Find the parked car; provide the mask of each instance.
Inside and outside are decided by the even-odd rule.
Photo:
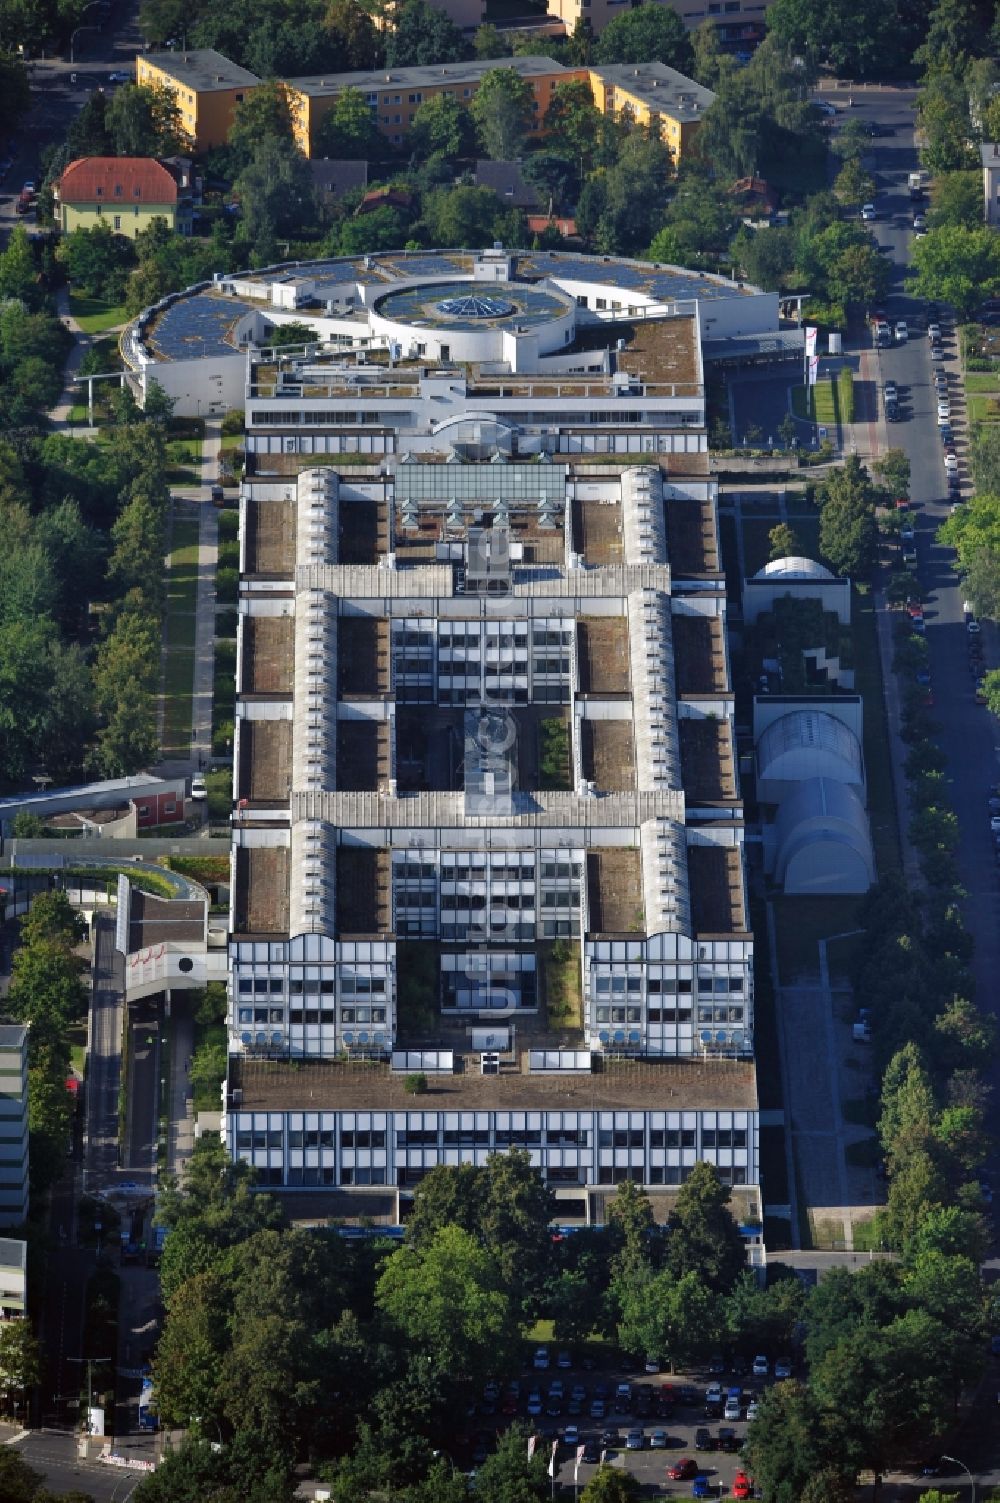
[[[905,343],[908,339],[908,328],[907,323],[903,320],[897,320],[895,327],[895,338],[897,343]]]
[[[626,1450],[642,1450],[644,1445],[644,1433],[641,1428],[635,1427],[626,1432]]]
[[[193,801],[203,801],[207,800],[208,792],[204,776],[200,773],[193,776],[191,782],[191,791],[190,796]]]
[[[749,1423],[756,1419],[759,1412],[759,1402],[756,1398],[752,1398],[747,1407],[746,1418]]]
[[[971,618],[966,621],[966,629],[969,634],[973,635],[977,635],[980,633],[981,629],[979,621],[974,618]]]
[[[736,1452],[739,1448],[739,1440],[735,1429],[728,1427],[721,1427],[719,1431],[718,1441],[719,1449],[726,1453],[731,1454]]]
[[[780,1381],[792,1378],[792,1364],[787,1358],[783,1358],[776,1361],[774,1369],[774,1375],[776,1379]]]
[[[665,1449],[667,1446],[667,1431],[661,1428],[656,1428],[651,1431],[649,1438],[649,1443],[650,1449]]]
[[[601,1449],[596,1440],[590,1438],[585,1441],[582,1459],[586,1464],[593,1465],[600,1462],[601,1453]]]
[[[536,1417],[541,1415],[543,1407],[541,1395],[538,1390],[534,1390],[529,1395],[527,1401],[527,1412],[529,1416]]]
[[[550,1358],[549,1349],[544,1346],[540,1346],[535,1350],[533,1358],[533,1367],[537,1370],[547,1370],[550,1364]]]
[[[740,1399],[729,1396],[725,1402],[724,1417],[727,1421],[733,1421],[741,1419],[742,1407]]]
[[[705,1499],[711,1496],[711,1485],[709,1477],[705,1474],[699,1473],[692,1481],[692,1497],[696,1499]]]
[[[606,1416],[606,1402],[602,1399],[594,1399],[591,1404],[590,1409],[590,1418],[597,1420],[603,1420]]]
[[[569,1448],[575,1449],[580,1443],[579,1430],[574,1423],[566,1426],[562,1437],[564,1445]]]
[[[696,1450],[713,1450],[715,1447],[715,1443],[711,1433],[707,1427],[698,1427],[695,1432],[694,1442]]]
[[[870,222],[874,222],[877,216],[874,203],[869,202],[862,205],[861,216],[863,221]]]
[[[739,1500],[749,1500],[752,1496],[752,1484],[746,1474],[742,1471],[738,1471],[734,1479],[732,1488],[733,1498]]]
[[[549,1385],[549,1397],[561,1399],[564,1397],[564,1386],[563,1381],[559,1378],[554,1378]]]
[[[926,218],[924,214],[919,212],[914,214],[913,219],[913,226],[914,230],[926,230]]]
[[[568,1351],[562,1350],[557,1355],[556,1363],[558,1368],[565,1370],[572,1368],[572,1360],[571,1355]]]
[[[958,460],[957,455],[953,452],[946,452],[944,459],[946,470],[950,471],[957,472],[958,468]]]
[[[129,83],[133,76],[129,71],[113,71],[109,76],[109,83],[114,84]]]
[[[944,360],[944,352],[940,344],[932,344],[931,351],[931,360],[934,362],[940,362]]]
[[[693,1457],[681,1457],[667,1469],[667,1478],[672,1481],[680,1481],[689,1479],[698,1474],[698,1463]]]

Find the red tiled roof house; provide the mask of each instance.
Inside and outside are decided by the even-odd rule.
[[[157,219],[163,219],[171,230],[178,228],[178,185],[170,171],[154,159],[131,157],[86,157],[70,163],[64,171],[56,189],[56,214],[58,225],[64,234],[78,228],[91,228],[104,222],[111,231],[133,238]]]

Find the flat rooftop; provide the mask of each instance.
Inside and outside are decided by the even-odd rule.
[[[592,66],[590,71],[600,77],[606,87],[619,88],[642,101],[653,113],[666,114],[682,122],[699,121],[716,98],[715,94],[669,66],[659,62],[637,64],[626,63],[610,65]]]
[[[248,499],[245,504],[246,552],[246,574],[251,575],[266,575],[288,578],[294,572],[296,539],[296,506],[291,500],[264,500]],[[299,468],[304,467],[299,456],[294,457],[300,461]]]
[[[624,563],[624,552],[622,521],[622,510],[620,500],[608,505],[600,500],[574,497],[571,506],[573,549],[582,555],[587,566],[592,567]]]
[[[593,781],[600,792],[622,792],[634,789],[636,785],[635,753],[631,719],[618,720],[585,718],[580,722],[581,736],[581,752],[584,776]]]
[[[677,395],[699,395],[701,391],[698,350],[698,337],[694,317],[675,317],[663,320],[651,320],[627,325],[621,329],[611,326],[607,332],[612,345],[617,338],[626,338],[626,348],[615,356],[617,368],[658,386],[671,383],[678,389]]]
[[[590,1074],[528,1075],[526,1069],[485,1077],[478,1073],[478,1055],[468,1056],[469,1072],[428,1076],[428,1092],[417,1099],[405,1090],[403,1073],[393,1074],[385,1063],[349,1063],[304,1059],[290,1063],[231,1056],[230,1087],[243,1091],[239,1111],[340,1110],[505,1110],[532,1109],[611,1110],[755,1110],[757,1103],[754,1067],[751,1061],[675,1059],[653,1060],[595,1058],[599,1068]]]
[[[723,623],[719,617],[674,612],[671,619],[675,659],[675,681],[677,696],[726,693],[729,689]]]
[[[242,620],[243,638],[242,673],[239,691],[245,694],[269,694],[290,695],[293,689],[294,667],[294,617],[290,615],[278,616],[263,616],[243,615]]]
[[[287,936],[289,927],[289,893],[290,853],[287,846],[237,847],[234,892],[234,934]]]
[[[714,502],[707,498],[669,497],[664,507],[671,572],[674,577],[709,575],[720,575],[722,571],[718,545]],[[693,478],[708,473],[708,454],[670,455],[666,461],[667,478],[684,475]]]
[[[244,718],[240,723],[238,779],[234,797],[248,799],[253,803],[286,803],[289,797],[291,788],[292,724],[290,719],[274,719],[256,720]]]
[[[130,952],[171,941],[186,942],[201,942],[205,937],[206,906],[204,901],[160,898],[133,887],[130,900],[128,942]]]
[[[588,851],[586,865],[589,915],[588,934],[642,934],[644,930],[644,909],[642,885],[641,857],[638,848],[610,848]]]
[[[742,857],[739,850],[733,847],[690,844],[687,853],[693,927],[697,935],[727,935],[746,932],[747,920],[743,881]]]
[[[621,695],[630,693],[629,644],[628,622],[624,616],[581,617],[577,618],[577,643],[580,692],[597,695],[612,694]]]
[[[174,50],[140,55],[143,62],[159,70],[195,92],[213,92],[258,85],[263,81],[248,70],[234,63],[213,48]]]
[[[738,794],[731,728],[728,719],[689,718],[683,717],[678,720],[682,785],[688,802],[714,802],[735,800]]]
[[[311,97],[324,97],[353,87],[363,93],[383,92],[394,87],[403,89],[479,83],[484,74],[497,68],[496,59],[475,59],[461,62],[408,66],[364,72],[329,73],[295,78],[285,81],[292,91]],[[513,67],[523,78],[553,74],[576,77],[578,70],[568,69],[553,59],[543,56],[519,56],[505,61],[503,66]]]

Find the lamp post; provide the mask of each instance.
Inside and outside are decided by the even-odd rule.
[[[971,1503],[975,1503],[976,1493],[976,1484],[974,1475],[968,1467],[958,1459],[948,1455],[942,1454],[942,1460],[949,1462],[962,1469],[967,1475],[970,1481],[971,1493]]]
[[[70,65],[75,61],[74,51],[76,38],[81,32],[90,29],[96,29],[100,30],[100,25],[95,26],[87,25],[81,25],[72,33],[70,41],[69,58]],[[86,14],[91,9],[103,4],[105,0],[90,0],[80,13],[81,15]]]

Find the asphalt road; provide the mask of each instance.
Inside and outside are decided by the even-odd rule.
[[[948,759],[951,782],[950,793],[961,831],[957,863],[967,895],[963,903],[964,918],[976,944],[973,962],[978,1005],[996,1013],[1000,935],[997,924],[1000,896],[986,809],[989,785],[1000,780],[1000,727],[993,716],[974,701],[974,681],[969,670],[961,584],[951,566],[952,553],[936,544],[935,534],[948,512],[943,454],[936,423],[936,401],[926,329],[928,309],[905,291],[902,282],[911,244],[911,213],[906,176],[918,163],[910,122],[893,137],[876,143],[874,166],[879,186],[877,237],[893,248],[894,286],[887,310],[891,318],[905,317],[912,335],[908,343],[881,353],[882,377],[892,377],[904,390],[903,421],[886,427],[887,441],[904,449],[910,458],[920,581],[926,596],[927,637],[938,740]],[[962,481],[969,481],[967,434],[953,319],[941,318]],[[870,101],[854,112],[901,125],[901,101],[911,96],[900,91],[868,95]],[[984,658],[988,667],[1000,666],[996,624],[983,623]],[[993,1086],[1000,1084],[1000,1064],[994,1069]]]

